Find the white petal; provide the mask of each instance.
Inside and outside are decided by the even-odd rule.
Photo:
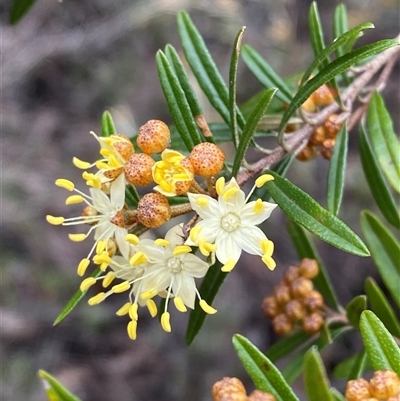
[[[184,266],[184,270],[185,272],[193,277],[198,278],[204,277],[209,267],[209,264],[202,260],[198,257],[195,255],[189,253],[185,255],[184,254],[183,262]]]
[[[158,291],[162,291],[168,288],[170,284],[172,279],[171,274],[167,271],[166,267],[161,264],[151,265],[146,271],[143,280],[144,291],[151,289],[155,289]]]
[[[125,178],[124,174],[120,174],[112,183],[110,187],[110,197],[112,205],[118,210],[121,210],[124,205],[125,199]]]
[[[263,202],[263,210],[259,213],[255,213],[254,210],[255,200],[245,205],[243,209],[241,210],[240,215],[241,221],[243,226],[253,225],[257,225],[269,218],[272,212],[278,205],[271,203],[267,202]]]
[[[234,233],[234,238],[238,246],[246,252],[250,254],[257,255],[262,255],[262,250],[260,242],[268,238],[265,235],[262,230],[257,227],[253,226],[248,226],[250,227],[245,227],[241,228]]]
[[[234,237],[226,233],[218,236],[215,242],[217,246],[216,253],[217,258],[221,263],[225,264],[229,260],[233,259],[237,262],[239,260],[241,253],[241,249],[234,240]]]
[[[192,310],[194,307],[195,298],[196,294],[195,289],[196,287],[194,279],[189,275],[182,273],[178,275],[177,274],[172,286],[172,290],[175,295],[180,297],[186,306],[190,307]]]
[[[115,230],[115,239],[117,243],[119,249],[122,255],[128,260],[129,260],[130,256],[130,245],[125,239],[125,238],[128,233],[127,229],[120,227],[116,227]]]
[[[95,230],[94,239],[97,240],[101,239],[102,240],[106,241],[111,237],[113,236],[115,229],[117,226],[110,222],[108,218],[102,218],[97,224]]]
[[[93,204],[93,205],[97,211],[101,214],[109,214],[109,213],[114,211],[111,204],[110,199],[104,192],[98,189],[92,188],[90,188],[90,192]]]
[[[182,229],[184,224],[180,224],[173,227],[167,232],[164,239],[170,242],[170,247],[173,248],[176,246],[184,244],[183,243],[183,233]]]
[[[188,193],[188,196],[192,209],[197,212],[202,219],[212,219],[216,218],[221,215],[218,203],[216,200],[206,195]],[[207,205],[201,206],[195,201],[199,198],[206,198],[208,201]]]
[[[207,242],[212,243],[214,243],[219,231],[223,231],[220,228],[220,220],[212,219],[214,220],[206,219],[208,220],[204,220],[197,224],[197,225],[202,227],[202,229],[199,234],[199,238],[205,238]]]

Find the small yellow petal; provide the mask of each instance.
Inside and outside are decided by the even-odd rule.
[[[228,272],[232,271],[232,270],[235,266],[236,265],[236,261],[232,259],[230,259],[222,266],[221,270],[224,272]]]
[[[74,185],[72,182],[72,181],[65,179],[57,179],[55,182],[55,184],[59,187],[63,188],[69,191],[71,191],[74,189]]]
[[[126,241],[133,245],[137,245],[140,241],[140,240],[136,235],[132,234],[128,234],[125,238]]]
[[[89,277],[82,281],[82,282],[80,286],[80,290],[83,292],[89,289],[92,285],[96,283],[97,279],[93,277]]]
[[[129,315],[132,320],[138,320],[138,304],[136,303],[132,303],[128,311]]]
[[[51,215],[47,215],[46,218],[47,222],[48,222],[53,225],[62,225],[65,220],[65,218],[63,217],[56,217]]]
[[[73,163],[77,168],[85,170],[91,167],[93,166],[89,163],[81,160],[75,157],[73,157]]]
[[[220,177],[216,182],[216,191],[219,196],[222,196],[224,194],[225,186],[225,179],[224,177]]]
[[[255,182],[256,187],[259,188],[265,184],[266,183],[275,179],[274,178],[272,175],[268,174],[263,174],[265,175],[261,175]]]
[[[127,331],[128,335],[131,340],[136,340],[137,334],[137,321],[130,321],[127,326]]]
[[[187,309],[183,301],[180,297],[175,297],[174,300],[175,307],[176,307],[178,311],[182,312],[186,312],[187,310]]]
[[[191,247],[186,245],[178,245],[180,246],[176,246],[173,251],[173,256],[176,256],[189,253],[192,251]]]
[[[205,312],[208,314],[214,314],[218,311],[212,307],[209,305],[208,305],[206,301],[202,299],[199,304],[200,306],[203,310]]]
[[[154,242],[155,245],[157,246],[161,246],[168,247],[170,244],[170,242],[164,239],[159,238],[161,239],[156,239]]]
[[[171,332],[170,317],[170,316],[169,312],[164,312],[161,317],[161,324],[163,329],[167,332]]]
[[[155,302],[151,299],[149,299],[148,301],[147,299],[146,305],[149,311],[150,315],[154,318],[157,314],[157,306]]]
[[[92,306],[100,303],[106,298],[106,294],[103,292],[101,292],[96,295],[88,300],[88,304]]]
[[[131,284],[127,281],[125,281],[121,283],[113,286],[111,289],[113,293],[121,293],[126,291],[130,289],[131,288]]]
[[[79,234],[69,234],[69,239],[75,242],[80,242],[86,239],[87,238],[87,234],[81,233],[77,233]]]
[[[83,196],[79,195],[73,195],[71,196],[70,196],[66,199],[65,204],[68,205],[82,203],[84,200]]]
[[[116,315],[120,316],[124,316],[124,315],[128,314],[129,310],[129,309],[131,306],[132,305],[131,302],[128,302],[124,304],[120,309],[116,311]]]

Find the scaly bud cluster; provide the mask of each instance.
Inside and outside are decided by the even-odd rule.
[[[370,381],[360,378],[355,380],[351,380],[347,383],[345,393],[346,399],[349,401],[400,401],[400,380],[397,374],[389,369],[384,371],[376,371]]]
[[[276,285],[272,295],[263,299],[262,308],[266,316],[272,319],[273,328],[276,333],[280,335],[287,335],[300,325],[304,331],[310,334],[318,332],[321,328],[324,322],[322,311],[324,303],[322,295],[314,289],[314,285],[311,279],[318,275],[319,270],[317,262],[312,259],[306,258],[301,261],[300,266],[291,265],[284,273],[283,280]]]
[[[213,401],[276,401],[276,398],[272,394],[264,392],[257,390],[254,391],[248,396],[245,388],[243,384],[239,379],[235,378],[224,377],[223,379],[217,382],[213,386],[212,391]]]

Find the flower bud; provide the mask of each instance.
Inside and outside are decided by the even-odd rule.
[[[138,204],[137,209],[137,217],[140,223],[147,227],[151,228],[155,228],[159,227],[166,222],[171,218],[171,209],[166,197],[159,193],[148,193],[142,197]]]
[[[379,399],[385,399],[394,396],[398,394],[400,390],[400,382],[399,378],[396,373],[390,370],[384,371],[376,371],[370,381],[370,393],[375,397]]]
[[[325,132],[327,137],[328,138],[335,139],[340,129],[342,124],[341,123],[337,123],[334,121],[338,118],[338,114],[331,114],[324,123]]]
[[[306,161],[310,160],[316,156],[316,150],[314,146],[308,145],[304,148],[300,151],[300,152],[296,154],[296,158],[300,161]]]
[[[299,270],[298,266],[292,265],[290,265],[284,273],[283,278],[285,283],[289,285],[291,283],[297,278],[299,277]]]
[[[326,137],[325,128],[322,126],[320,126],[316,128],[312,134],[309,140],[309,145],[314,145],[312,146],[320,145],[322,144]]]
[[[155,163],[152,157],[147,154],[143,153],[136,153],[131,156],[127,162],[124,167],[124,171],[126,180],[131,184],[135,186],[146,186],[153,182],[152,172],[152,168]]]
[[[316,105],[312,96],[312,94],[301,106],[302,109],[307,112],[311,113],[315,111],[316,109]]]
[[[248,397],[247,401],[276,401],[276,398],[271,394],[258,390],[254,390]]]
[[[301,298],[313,290],[313,285],[312,281],[306,278],[301,276],[295,280],[291,283],[290,288],[291,295],[295,298]]]
[[[273,319],[272,323],[274,331],[279,335],[284,335],[288,334],[292,331],[293,327],[293,324],[286,314],[283,313],[278,315]]]
[[[400,393],[398,394],[388,398],[386,401],[400,401]]]
[[[325,84],[321,86],[311,95],[311,96],[316,106],[318,107],[322,106],[326,106],[330,104],[334,101],[334,97],[329,87]]]
[[[319,332],[322,327],[324,323],[324,319],[322,315],[317,312],[315,312],[309,315],[305,315],[302,320],[302,326],[304,331],[309,334],[313,334]]]
[[[301,261],[299,268],[299,272],[301,276],[311,279],[318,275],[319,269],[318,263],[315,259],[305,258]]]
[[[333,152],[333,150],[335,143],[335,139],[325,139],[321,147],[320,152],[321,156],[327,160],[330,160]]]
[[[212,143],[206,142],[197,145],[193,148],[190,154],[189,158],[192,164],[194,169],[194,173],[200,176],[205,177],[209,177],[217,175],[222,169],[225,158],[224,154],[219,147]]]
[[[142,152],[147,154],[160,153],[168,147],[170,143],[170,132],[168,126],[163,122],[159,120],[149,120],[146,124],[142,125],[139,129],[137,140],[138,147],[142,150]]]
[[[321,293],[315,290],[312,290],[301,299],[301,300],[303,304],[308,310],[312,312],[322,308],[324,301],[322,296]]]
[[[371,397],[371,395],[369,389],[370,386],[368,381],[362,378],[357,379],[349,381],[346,386],[345,395],[348,401],[362,401]]]
[[[285,304],[291,300],[290,289],[288,286],[283,283],[279,283],[274,289],[274,296],[278,304],[283,305]]]
[[[305,314],[305,309],[301,302],[298,300],[291,300],[286,304],[284,308],[284,312],[292,322],[295,322],[301,319],[302,319]]]
[[[125,161],[129,159],[129,158],[134,152],[134,147],[132,143],[128,137],[122,134],[114,134],[109,137],[117,140],[113,141],[112,142],[112,146],[121,156]]]
[[[280,313],[280,310],[275,297],[271,296],[267,297],[265,297],[262,303],[262,309],[265,315],[269,318],[273,318]]]
[[[243,384],[239,379],[235,378],[224,377],[221,381],[216,382],[213,386],[212,391],[213,401],[247,401],[247,396],[246,391]]]

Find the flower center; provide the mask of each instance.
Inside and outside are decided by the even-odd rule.
[[[172,273],[180,273],[183,269],[182,262],[179,258],[175,257],[169,259],[167,265],[169,269]]]
[[[221,226],[224,230],[228,232],[232,232],[236,230],[239,226],[241,222],[240,217],[236,214],[231,212],[222,217],[221,222]]]

